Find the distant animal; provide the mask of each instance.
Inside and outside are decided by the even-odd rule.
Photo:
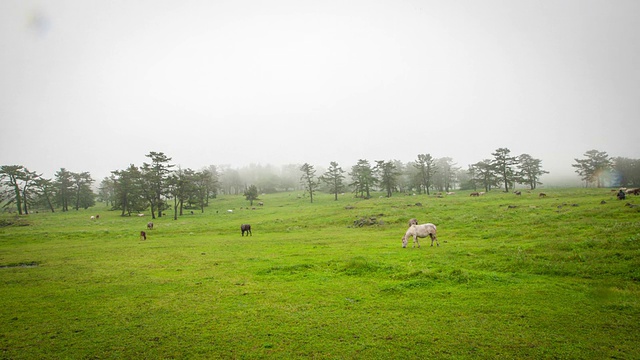
[[[473,196],[471,197],[475,196],[476,197],[480,195],[478,192],[473,192],[469,194],[471,195],[469,196]]]
[[[145,240],[147,239],[146,237],[146,233],[145,231],[141,231],[140,234],[140,236],[141,240]]]
[[[409,227],[413,225],[418,225],[418,220],[415,218],[413,218],[409,220],[408,225]]]
[[[626,193],[624,191],[620,190],[617,194],[617,198],[620,200],[624,200],[626,197]]]
[[[90,216],[91,221],[92,220],[95,220],[95,216]]]
[[[545,197],[548,196],[544,193],[539,193],[539,197]]]
[[[150,230],[152,230],[154,225],[153,222],[148,222],[147,224],[147,228]]]
[[[640,188],[636,188],[632,189],[628,189],[624,192],[629,195],[633,194],[634,195],[640,195]]]
[[[515,191],[515,193],[514,191],[515,195],[520,196],[521,195],[521,191]]]
[[[252,237],[251,226],[250,224],[242,224],[241,227],[241,232],[243,237],[246,231],[248,237],[250,234]]]
[[[230,209],[226,211],[229,213],[233,213],[233,211],[234,210]]]
[[[259,202],[258,204],[259,206],[263,206],[265,204],[263,202]]]
[[[446,195],[455,195],[455,192],[446,192]]]
[[[138,213],[137,216],[139,217],[143,217],[146,215],[142,213]]]
[[[430,222],[425,224],[417,225],[411,225],[402,238],[402,247],[406,248],[408,243],[408,239],[412,236],[414,242],[412,247],[415,247],[416,243],[420,249],[418,238],[424,238],[428,236],[431,238],[431,246],[433,246],[433,242],[435,241],[438,247],[439,245],[436,234],[436,226]]]

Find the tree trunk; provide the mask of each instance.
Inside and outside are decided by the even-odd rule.
[[[14,188],[16,203],[17,208],[19,215],[22,215],[23,214],[22,209],[21,192],[18,185],[16,181],[14,181]]]

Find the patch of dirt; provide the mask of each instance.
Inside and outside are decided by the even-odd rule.
[[[24,268],[28,268],[35,267],[39,266],[39,262],[33,261],[31,262],[12,263],[4,265],[0,265],[0,269],[5,268],[17,268],[19,267]]]

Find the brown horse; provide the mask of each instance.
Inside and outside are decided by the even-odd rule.
[[[243,237],[246,231],[248,237],[250,234],[252,237],[251,226],[250,224],[242,224],[241,227],[241,232]]]

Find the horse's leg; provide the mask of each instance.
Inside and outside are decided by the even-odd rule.
[[[431,246],[433,246],[433,242],[435,239],[437,246],[439,246],[439,241],[438,243],[437,236],[434,234],[430,234],[431,240]]]
[[[418,246],[419,249],[420,247],[420,245],[418,240],[418,236],[416,235],[414,235],[414,248],[416,243]]]

